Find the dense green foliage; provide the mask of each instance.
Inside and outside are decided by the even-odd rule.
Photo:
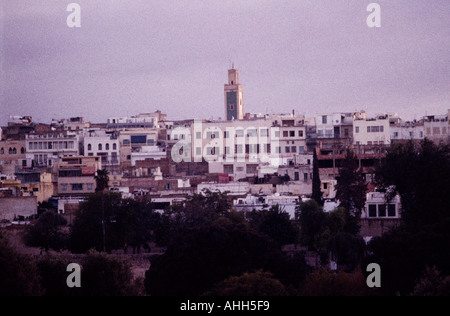
[[[60,215],[52,211],[47,211],[39,216],[37,223],[29,227],[28,228],[24,236],[24,241],[27,246],[41,248],[48,252],[51,249],[59,251],[60,250],[66,248],[68,236],[62,231],[61,227],[67,225],[67,221]]]
[[[393,194],[397,193],[401,195],[403,221],[403,225],[379,238],[375,238],[370,245],[370,255],[365,261],[380,263],[383,274],[383,293],[389,295],[401,294],[406,295],[412,293],[421,275],[425,273],[428,268],[434,266],[442,273],[443,278],[450,275],[450,196],[447,191],[450,186],[450,152],[448,146],[438,146],[426,140],[418,146],[412,143],[392,147],[378,172],[378,179],[381,185]]]
[[[253,273],[246,273],[238,277],[232,277],[214,286],[213,289],[204,294],[207,296],[243,297],[248,296],[252,297],[277,296],[287,296],[288,292],[285,286],[270,273],[260,270]]]

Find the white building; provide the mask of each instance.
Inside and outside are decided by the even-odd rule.
[[[401,201],[400,196],[396,196],[390,201],[386,201],[386,196],[384,193],[376,192],[372,192],[367,194],[366,206],[361,215],[362,219],[401,219]]]
[[[32,166],[37,167],[54,167],[61,157],[71,157],[79,155],[79,135],[68,133],[57,133],[55,134],[33,135],[34,134],[26,135],[26,156],[27,160],[32,162]]]
[[[391,140],[394,144],[395,141],[416,140],[423,140],[425,137],[424,126],[423,122],[405,122],[390,126]]]
[[[400,120],[398,117],[386,114],[384,115],[378,115],[374,118],[369,119],[367,118],[355,118],[353,124],[353,131],[354,145],[391,145],[391,134],[390,129],[391,123],[394,124]]]
[[[432,115],[424,117],[424,125],[425,137],[431,140],[436,143],[450,143],[449,121],[448,119],[450,112],[448,109],[448,113],[444,115]]]
[[[107,134],[103,131],[91,131],[93,132],[88,132],[84,138],[84,155],[89,157],[96,156],[101,157],[102,161],[102,166],[107,170],[113,175],[118,175],[120,172],[120,143],[118,138],[116,134]]]

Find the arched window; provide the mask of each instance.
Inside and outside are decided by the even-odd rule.
[[[25,154],[25,149],[23,146],[21,149],[21,154]]]
[[[17,153],[17,149],[15,148],[13,148],[13,155],[16,155]]]
[[[4,155],[4,148],[1,148],[0,150],[0,154],[3,155]]]
[[[113,145],[113,150],[117,150],[117,145],[115,142]]]
[[[98,148],[99,151],[103,150],[103,148],[102,144],[100,144],[99,143]]]
[[[88,151],[92,151],[92,145],[90,144],[88,144]]]
[[[108,144],[106,144],[106,150],[109,151],[110,149],[110,145]]]
[[[12,155],[12,151],[13,153],[12,148],[9,148],[9,152],[8,150],[9,155]]]

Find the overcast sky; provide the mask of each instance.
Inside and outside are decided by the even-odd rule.
[[[358,0],[157,0],[0,0],[0,43],[2,68],[1,77],[0,124],[6,124],[9,115],[32,115],[35,121],[49,122],[53,118],[82,116],[91,121],[102,122],[112,116],[123,116],[160,110],[168,114],[170,119],[199,118],[218,118],[224,116],[224,86],[231,60],[240,72],[240,80],[243,85],[245,112],[260,113],[275,113],[295,111],[311,116],[322,113],[367,109],[368,113],[397,112],[408,119],[419,118],[426,114],[445,114],[450,106],[450,6],[448,0],[417,1],[413,0],[370,1]],[[66,23],[67,15],[66,8],[71,1],[81,5],[81,28],[69,28]],[[368,28],[366,5],[374,1],[381,5],[381,28]]]

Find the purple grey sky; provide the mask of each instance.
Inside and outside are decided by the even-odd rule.
[[[0,0],[1,72],[0,124],[6,124],[9,115],[32,115],[36,121],[48,122],[53,118],[82,116],[91,121],[102,122],[112,116],[123,116],[160,110],[168,114],[170,119],[223,117],[223,89],[231,59],[240,72],[240,80],[244,87],[245,112],[260,113],[274,113],[295,111],[311,116],[325,112],[353,111],[365,109],[370,113],[397,112],[407,119],[419,118],[426,114],[445,114],[450,106],[450,6],[448,0],[419,1],[415,0],[368,1],[360,0],[227,0],[217,1],[195,0]],[[370,29],[366,26],[367,5],[374,1],[381,5],[382,27]],[[66,6],[72,2],[81,4],[81,28],[71,29],[66,26]]]

